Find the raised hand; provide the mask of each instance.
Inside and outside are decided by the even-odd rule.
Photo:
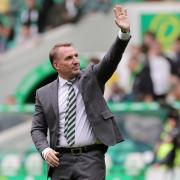
[[[123,8],[124,7],[120,5],[116,5],[113,10],[114,10],[115,20],[115,21],[117,25],[121,30],[123,32],[129,32],[130,30],[130,24],[127,13],[127,10]]]

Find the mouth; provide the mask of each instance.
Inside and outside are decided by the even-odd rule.
[[[75,67],[74,68],[75,71],[80,70],[80,66],[77,66]]]

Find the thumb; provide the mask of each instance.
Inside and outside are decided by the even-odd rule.
[[[121,28],[116,18],[114,20],[116,24],[119,28]]]

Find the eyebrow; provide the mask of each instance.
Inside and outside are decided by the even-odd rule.
[[[77,57],[78,57],[78,53],[75,53],[75,54],[67,56],[65,59],[66,60],[74,56]]]

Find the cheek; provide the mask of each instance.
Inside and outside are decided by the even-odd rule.
[[[69,64],[62,64],[61,67],[61,71],[66,72],[70,71],[71,69],[71,65]]]

